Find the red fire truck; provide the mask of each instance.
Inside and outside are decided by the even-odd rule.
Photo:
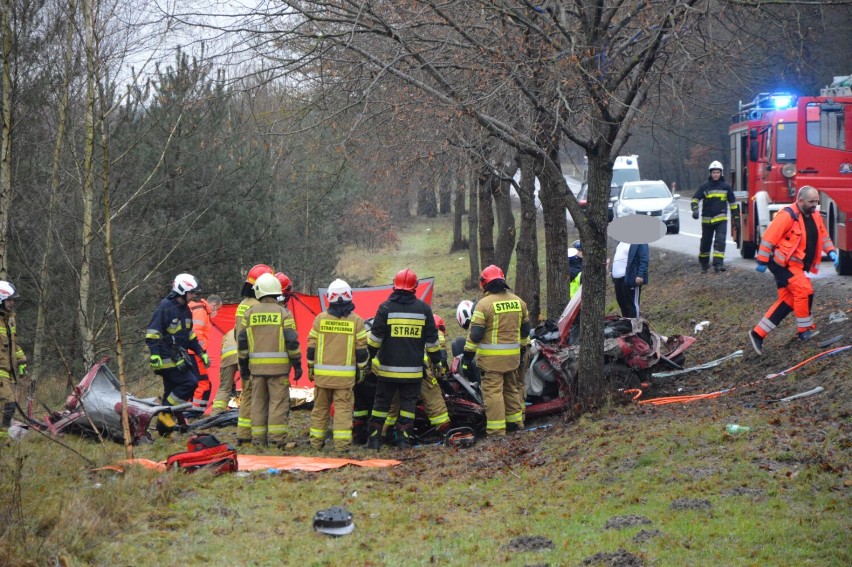
[[[741,224],[732,226],[732,233],[743,258],[753,259],[762,234],[775,214],[785,206],[795,201],[796,193],[801,186],[810,185],[820,190],[821,198],[820,211],[841,259],[837,273],[852,276],[852,157],[852,76],[836,77],[832,85],[821,90],[820,96],[796,97],[788,93],[762,93],[750,103],[741,103],[729,129],[730,143],[731,184],[740,200]]]

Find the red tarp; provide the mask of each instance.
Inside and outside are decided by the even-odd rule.
[[[387,459],[369,459],[363,460],[340,458],[329,458],[325,457],[248,455],[238,454],[238,471],[252,471],[273,469],[282,470],[298,470],[310,472],[318,472],[342,467],[348,465],[353,465],[368,468],[382,468],[396,466],[402,464],[399,460]],[[107,470],[119,472],[124,472],[126,466],[136,465],[162,472],[166,471],[166,461],[159,462],[147,459],[122,460],[116,464],[98,468],[92,470],[99,471]]]
[[[291,379],[291,386],[302,388],[312,388],[313,384],[308,378],[305,354],[307,349],[307,337],[315,318],[325,307],[325,288],[319,288],[319,295],[311,295],[294,293],[287,306],[294,316],[299,337],[304,371],[302,379],[297,382]],[[219,310],[215,317],[211,318],[212,325],[208,332],[208,352],[211,364],[208,372],[212,386],[211,401],[215,398],[219,385],[219,374],[222,335],[234,328],[237,304],[225,304]],[[353,288],[353,300],[355,304],[355,312],[366,320],[374,316],[380,304],[386,300],[392,291],[392,285],[358,288]],[[416,296],[431,305],[434,288],[434,278],[426,278],[418,281]],[[209,413],[212,401],[207,409]]]

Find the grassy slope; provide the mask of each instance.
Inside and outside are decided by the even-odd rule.
[[[791,355],[760,359],[747,355],[736,364],[663,384],[653,395],[680,388],[692,394],[737,385],[735,393],[715,400],[656,408],[627,404],[573,421],[553,419],[552,426],[511,436],[504,441],[485,440],[469,451],[453,451],[428,445],[404,454],[386,450],[381,455],[403,457],[404,465],[391,469],[346,468],[324,473],[253,474],[249,477],[161,474],[136,469],[123,476],[91,472],[78,456],[32,433],[24,443],[0,447],[0,564],[39,564],[152,565],[157,564],[454,565],[576,565],[597,554],[611,565],[849,565],[849,463],[848,355],[810,365],[798,373],[753,386],[746,383],[817,352],[816,346],[783,348],[779,339],[770,344]],[[671,255],[651,259],[659,275],[643,300],[657,329],[680,333],[711,312],[713,324],[690,351],[690,362],[707,361],[745,345],[728,344],[745,331],[766,301],[765,289],[752,301],[741,293],[722,293],[724,280],[696,287],[693,266]],[[420,276],[437,276],[435,306],[453,331],[454,304],[468,295],[459,285],[467,270],[467,256],[449,253],[448,219],[413,222],[400,250],[360,257],[340,271],[386,284],[400,267],[412,266]],[[310,522],[316,509],[343,504],[355,514],[356,530],[349,537],[331,538],[313,533]],[[62,440],[101,465],[122,459],[121,447],[66,437]],[[826,395],[786,405],[758,403],[755,409],[743,405],[807,389],[818,383],[826,387]],[[137,448],[137,456],[158,459],[182,449],[185,438]],[[831,306],[849,311],[849,298],[818,297],[818,323]],[[752,432],[732,437],[723,431],[729,421],[751,426]],[[295,411],[291,422],[306,433],[307,412]],[[553,547],[536,545],[543,540],[527,539],[512,547],[510,541],[527,536],[547,538]],[[222,439],[233,440],[233,431],[221,431]],[[604,529],[608,522],[623,529]]]

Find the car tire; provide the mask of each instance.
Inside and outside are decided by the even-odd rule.
[[[670,234],[679,234],[680,228],[680,226],[679,219],[675,224],[669,227],[667,227],[667,233]]]

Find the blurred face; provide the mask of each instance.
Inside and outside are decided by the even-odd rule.
[[[710,173],[712,179],[714,180],[718,180],[721,176],[721,170],[716,169],[712,169]]]
[[[215,302],[217,303],[210,303],[209,305],[211,310],[210,315],[210,317],[215,317],[221,307],[221,303],[219,302]]]
[[[185,299],[187,303],[194,301],[196,301],[197,297],[197,293],[194,291],[187,291],[185,295]]]
[[[10,313],[14,311],[15,300],[10,298],[5,299],[0,305],[2,305],[3,310]]]
[[[819,195],[816,190],[802,192],[799,196],[797,203],[799,209],[803,214],[810,215],[815,212],[816,209],[819,204]]]

